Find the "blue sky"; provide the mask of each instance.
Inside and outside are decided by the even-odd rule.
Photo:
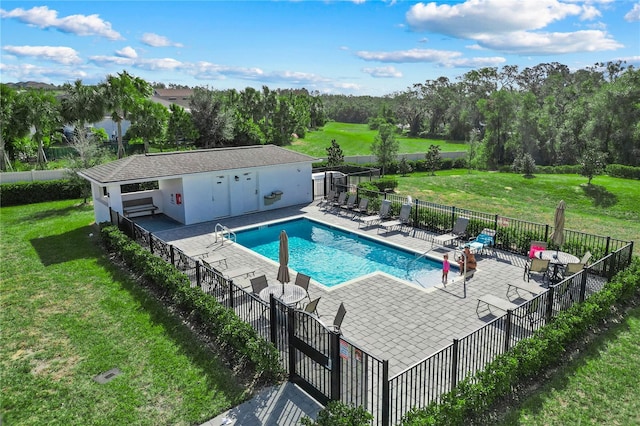
[[[218,89],[255,87],[300,88],[327,93],[379,96],[405,90],[415,84],[445,76],[453,80],[472,69],[516,65],[521,69],[545,62],[559,62],[575,70],[601,62],[625,60],[636,68],[640,66],[640,0],[479,0],[431,2],[345,0],[341,1],[82,1],[34,2],[3,0],[0,4],[0,79],[3,83],[33,80],[59,84],[80,79],[87,84],[94,84],[124,69],[150,82],[176,83]]]

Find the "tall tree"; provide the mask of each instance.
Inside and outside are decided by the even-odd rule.
[[[60,126],[61,118],[59,112],[59,104],[55,97],[51,92],[47,92],[43,90],[35,90],[31,89],[25,93],[24,103],[22,104],[23,120],[34,129],[32,140],[37,144],[37,156],[38,166],[43,168],[47,160],[44,151],[44,146],[45,142],[50,142],[50,135]]]
[[[330,167],[334,167],[343,164],[344,160],[344,154],[340,146],[335,139],[332,139],[331,146],[326,148],[327,156],[327,165]]]
[[[175,146],[177,148],[182,143],[195,141],[198,137],[198,133],[194,125],[190,114],[182,107],[176,104],[171,104],[169,108],[170,113],[167,126],[166,140],[167,144]]]
[[[207,148],[222,146],[233,138],[233,131],[235,126],[234,111],[227,109],[221,94],[204,88],[196,88],[190,100],[190,106],[193,122],[199,134],[198,145]]]
[[[105,82],[101,83],[101,96],[103,97],[104,109],[110,113],[112,119],[117,125],[118,158],[124,157],[125,153],[123,141],[122,126],[122,120],[130,120],[130,113],[135,109],[137,104],[150,96],[153,92],[151,85],[141,78],[132,76],[126,70],[116,75],[108,75]]]
[[[20,119],[25,115],[22,111],[24,103],[20,94],[5,84],[0,84],[0,170],[5,170],[11,167],[11,161],[15,156],[15,142],[29,134],[29,125],[26,120]]]
[[[374,141],[371,146],[372,153],[377,157],[377,161],[382,169],[382,175],[384,175],[386,170],[392,165],[396,158],[399,148],[399,143],[395,137],[395,126],[390,124],[384,124],[380,126],[377,136],[376,134]]]
[[[96,86],[87,86],[82,83],[82,80],[78,79],[72,84],[66,82],[63,86],[64,94],[60,101],[61,105],[61,115],[64,122],[79,127],[81,131],[87,123],[91,123],[99,121],[104,117],[104,108],[101,101],[101,94]]]
[[[131,126],[128,131],[131,133],[131,137],[137,137],[143,139],[145,153],[149,153],[149,144],[164,140],[166,134],[167,124],[169,116],[169,112],[165,106],[159,103],[154,102],[148,99],[145,99],[140,101],[132,112],[131,116],[133,120]]]

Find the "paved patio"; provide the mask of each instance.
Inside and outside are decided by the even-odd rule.
[[[525,257],[497,251],[494,253],[476,256],[478,261],[477,272],[465,284],[454,267],[449,274],[450,283],[445,286],[440,283],[440,273],[435,274],[433,283],[427,283],[428,288],[422,288],[384,274],[373,274],[333,288],[327,288],[311,280],[310,298],[321,297],[318,311],[324,321],[331,323],[340,303],[344,303],[348,312],[341,327],[343,334],[350,341],[376,357],[389,360],[390,376],[393,376],[451,343],[453,338],[462,338],[495,317],[484,310],[479,318],[475,311],[479,297],[485,294],[506,298],[508,283],[522,281]],[[187,226],[166,229],[167,223],[160,218],[141,218],[135,221],[159,238],[193,256],[206,252],[220,254],[227,258],[227,269],[233,269],[250,265],[256,269],[255,275],[265,274],[270,282],[276,282],[277,263],[229,241],[215,241],[214,230],[217,221],[232,230],[244,227],[299,216],[304,216],[359,233],[421,253],[429,250],[428,256],[438,259],[445,253],[449,253],[449,259],[455,264],[454,249],[431,244],[433,234],[419,230],[380,232],[376,226],[363,228],[349,216],[323,211],[315,203]],[[238,284],[249,287],[249,277],[233,279]],[[336,258],[336,267],[349,267],[340,263]],[[523,303],[524,299],[510,299],[516,303]],[[290,270],[293,278],[296,271]]]

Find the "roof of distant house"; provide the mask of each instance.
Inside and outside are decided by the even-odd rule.
[[[191,174],[280,165],[285,164],[311,162],[318,160],[313,157],[292,151],[273,145],[256,145],[252,146],[160,153],[134,155],[100,165],[81,171],[80,175],[92,181],[102,184],[118,182],[136,182],[154,180]]]

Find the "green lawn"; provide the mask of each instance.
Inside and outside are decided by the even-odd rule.
[[[304,139],[295,140],[288,148],[309,155],[319,157],[326,157],[326,148],[331,146],[331,140],[335,139],[342,149],[345,156],[366,155],[371,155],[370,146],[378,132],[377,130],[370,130],[366,124],[356,124],[329,122],[320,130],[308,132]],[[469,146],[462,143],[453,143],[442,140],[411,138],[396,136],[399,143],[399,153],[408,153],[427,152],[431,144],[440,145],[442,152],[467,151]]]
[[[77,205],[77,200],[1,208],[1,288],[0,315],[2,331],[0,345],[2,400],[2,424],[39,425],[51,424],[64,425],[183,425],[200,424],[245,399],[247,388],[238,382],[217,356],[195,338],[188,328],[134,282],[117,270],[95,241],[92,207]],[[123,373],[106,384],[98,384],[92,377],[113,368],[119,368]]]
[[[512,409],[498,425],[538,425],[542,426],[557,425],[640,425],[640,400],[637,396],[640,392],[640,313],[640,309],[636,308],[627,316],[625,320],[599,337],[578,357],[568,364],[559,368],[550,380],[523,401],[521,405]]]
[[[587,185],[587,179],[578,175],[552,175],[540,174],[532,178],[525,178],[517,174],[459,170],[438,171],[434,177],[426,173],[417,173],[404,177],[398,176],[399,186],[396,192],[409,195],[420,200],[449,205],[540,223],[553,224],[554,211],[560,199],[567,203],[565,228],[573,230],[634,241],[635,253],[640,251],[640,181],[599,176],[594,179],[591,186]]]

